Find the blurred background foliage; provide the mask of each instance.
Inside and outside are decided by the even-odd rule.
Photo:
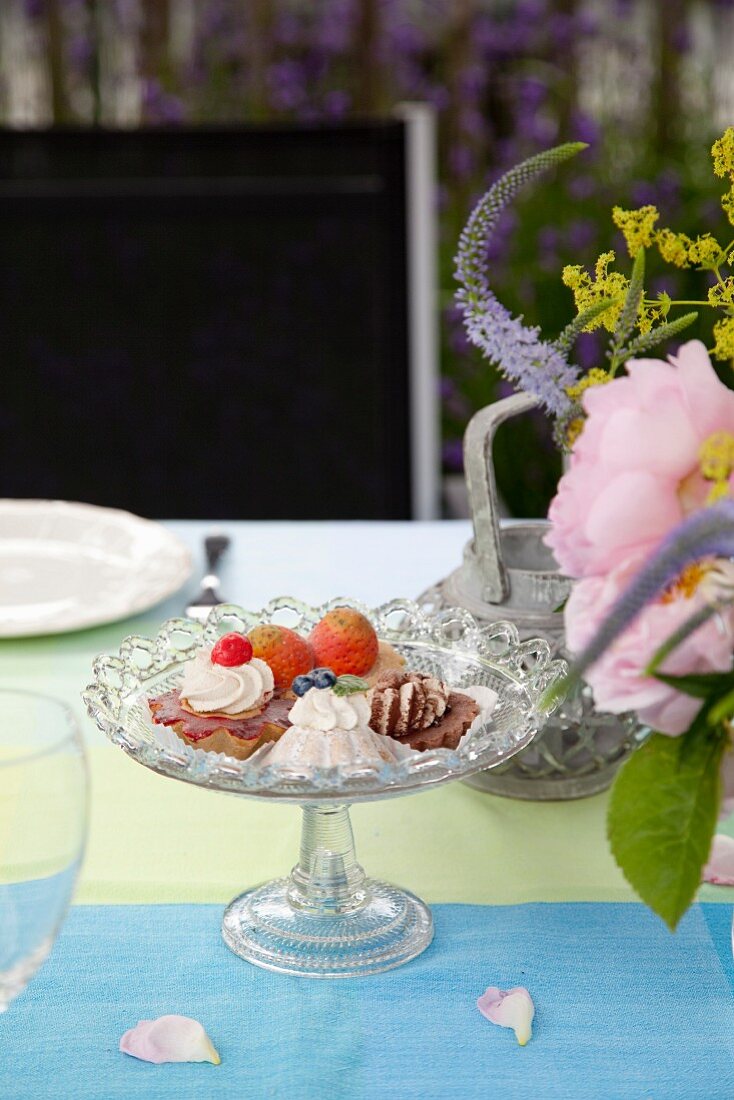
[[[490,255],[493,284],[502,302],[550,335],[557,333],[573,314],[571,295],[560,282],[565,263],[591,264],[600,252],[614,246],[622,269],[630,269],[624,246],[611,222],[610,205],[658,204],[662,223],[691,234],[727,231],[717,199],[724,188],[710,171],[710,141],[734,120],[734,0],[2,0],[0,7],[0,122],[11,127],[59,124],[124,126],[281,120],[329,120],[385,114],[400,100],[425,100],[434,105],[439,121],[440,165],[443,457],[446,472],[461,471],[461,434],[473,410],[512,390],[467,344],[453,302],[453,256],[458,235],[476,198],[505,168],[537,150],[568,139],[586,140],[592,147],[555,177],[524,197],[500,224]],[[511,514],[544,514],[560,470],[547,426],[540,417],[516,423],[499,436],[496,456],[501,491]],[[679,298],[701,298],[701,274],[667,269],[653,259],[647,286]],[[604,365],[597,333],[581,339],[576,351],[583,366]],[[706,319],[692,333],[711,343]]]

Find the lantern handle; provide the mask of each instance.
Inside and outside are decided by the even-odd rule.
[[[538,407],[539,403],[535,397],[524,393],[510,396],[493,403],[480,410],[473,416],[466,429],[463,444],[465,474],[474,531],[474,549],[483,586],[483,598],[487,603],[504,603],[510,595],[510,582],[501,554],[498,499],[492,454],[493,442],[497,430],[505,421]]]

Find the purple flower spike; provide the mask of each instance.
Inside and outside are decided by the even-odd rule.
[[[675,528],[648,560],[615,604],[591,641],[572,665],[567,677],[548,691],[548,701],[555,700],[569,690],[602,655],[635,619],[645,606],[657,597],[679,576],[686,566],[706,558],[734,558],[734,500],[724,500],[714,506],[697,511]]]
[[[578,378],[578,373],[555,344],[541,340],[539,328],[524,325],[521,318],[515,318],[497,299],[489,286],[486,271],[489,246],[502,211],[522,186],[551,167],[564,161],[585,147],[583,143],[570,143],[546,151],[524,161],[497,180],[476,206],[460,238],[456,261],[456,277],[461,286],[456,298],[463,311],[466,330],[470,341],[482,350],[488,359],[498,364],[503,373],[521,389],[534,395],[547,410],[556,415],[563,415],[571,405],[565,390]]]

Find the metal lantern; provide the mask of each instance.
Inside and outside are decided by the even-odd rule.
[[[493,438],[500,424],[537,406],[535,398],[522,394],[503,399],[479,411],[470,422],[464,438],[465,471],[475,537],[465,547],[462,565],[418,599],[427,606],[463,606],[481,621],[509,620],[518,628],[521,638],[541,636],[550,643],[554,656],[565,657],[563,615],[559,608],[570,591],[570,581],[561,574],[544,538],[550,524],[544,520],[513,520],[500,522],[492,455]],[[617,716],[596,711],[589,687],[584,685],[571,695],[531,745],[505,764],[466,780],[474,788],[511,797],[536,800],[569,799],[595,794],[609,786],[618,767],[637,745],[643,733],[634,716]]]

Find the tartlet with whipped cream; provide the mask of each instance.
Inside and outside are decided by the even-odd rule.
[[[320,668],[309,674],[297,677],[293,683],[293,690],[297,697],[290,713],[291,724],[275,745],[267,751],[266,764],[286,764],[311,767],[333,767],[341,765],[394,762],[397,756],[396,748],[390,739],[374,731],[370,726],[371,707],[367,697],[369,685],[359,678],[347,675],[338,678],[330,668]]]
[[[288,727],[291,700],[276,696],[273,672],[265,661],[253,656],[252,644],[243,634],[232,633],[224,636],[212,647],[200,648],[184,666],[184,674],[179,688],[148,700],[153,722],[170,728],[186,743],[198,749],[223,753],[244,760],[265,743],[277,740]]]

